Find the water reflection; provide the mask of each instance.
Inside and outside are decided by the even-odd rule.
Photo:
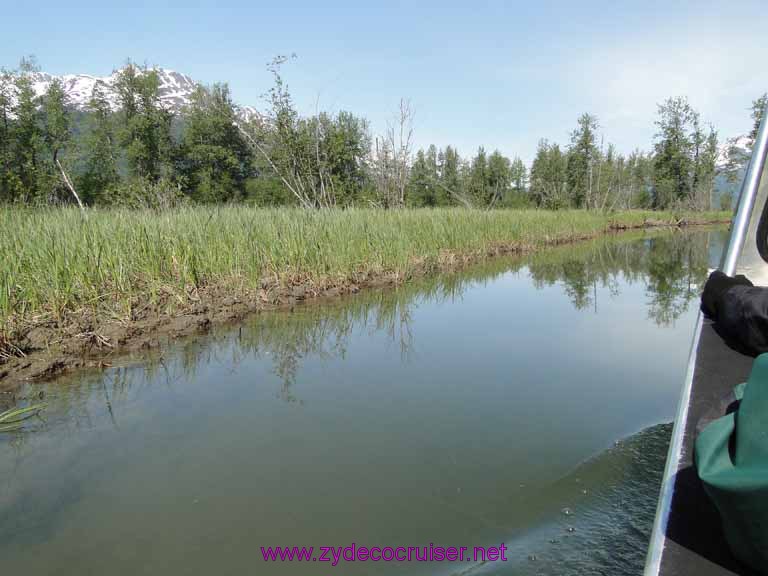
[[[629,234],[551,250],[523,258],[496,259],[460,272],[424,279],[394,290],[373,290],[337,301],[256,315],[236,327],[219,327],[208,335],[185,339],[141,361],[25,387],[23,393],[33,400],[42,391],[50,406],[43,421],[35,422],[23,433],[0,436],[0,554],[7,569],[39,574],[101,571],[114,574],[220,572],[223,565],[232,573],[324,573],[304,565],[254,566],[254,548],[260,545],[420,545],[429,542],[465,546],[510,542],[524,561],[527,554],[544,556],[563,507],[573,508],[583,548],[561,544],[548,562],[492,567],[502,573],[562,573],[557,564],[600,539],[603,559],[582,559],[584,572],[634,573],[653,509],[668,427],[641,437],[630,451],[616,450],[591,461],[618,439],[671,418],[684,370],[699,286],[718,251],[723,231]],[[611,533],[619,500],[637,496],[638,524],[627,521]],[[435,566],[364,565],[366,573],[436,573]],[[361,566],[336,566],[334,574],[359,573]],[[574,489],[574,474],[591,485]],[[609,540],[626,543],[614,554]]]
[[[648,318],[660,327],[672,325],[699,296],[700,288],[727,238],[727,231],[721,227],[703,231],[646,231],[622,234],[554,248],[524,257],[497,258],[462,271],[419,280],[394,289],[376,289],[322,305],[309,304],[289,314],[280,311],[260,313],[233,330],[225,326],[202,338],[189,338],[165,353],[144,356],[139,371],[133,363],[97,374],[79,375],[63,379],[92,383],[101,391],[110,419],[117,426],[112,406],[124,401],[129,389],[138,383],[161,382],[168,386],[191,379],[200,367],[213,363],[228,366],[233,373],[244,360],[255,358],[268,360],[282,384],[276,396],[287,403],[302,403],[293,390],[302,360],[308,357],[343,359],[356,329],[386,335],[391,345],[397,348],[404,362],[410,361],[418,348],[411,322],[414,311],[425,303],[437,304],[457,302],[471,286],[490,284],[505,274],[523,274],[529,276],[535,287],[561,286],[576,310],[599,313],[598,288],[604,288],[610,297],[620,296],[622,285],[644,284]],[[90,394],[88,385],[78,392],[76,387],[66,389],[76,396],[65,410],[84,405],[78,394]],[[89,423],[88,415],[74,412],[74,428]]]
[[[722,245],[725,240],[725,231],[719,230],[707,234],[678,231],[599,240],[542,253],[531,258],[528,264],[531,276],[538,286],[562,283],[575,308],[580,309],[593,308],[597,311],[596,287],[605,286],[614,297],[620,293],[620,279],[629,283],[643,282],[646,286],[648,315],[657,325],[665,326],[674,322],[699,295],[699,287],[706,278],[710,255],[709,242]]]
[[[499,259],[476,266],[459,274],[441,276],[419,281],[396,289],[363,294],[347,300],[343,304],[319,308],[307,307],[294,314],[266,313],[238,330],[238,356],[232,359],[234,366],[245,356],[271,357],[274,371],[283,381],[279,396],[288,403],[299,400],[291,391],[302,359],[308,356],[343,358],[355,326],[363,326],[370,332],[385,333],[406,362],[416,351],[416,337],[410,323],[414,310],[426,302],[437,304],[459,300],[468,287],[492,282],[504,274],[521,273],[529,275],[536,287],[562,285],[575,309],[598,311],[598,287],[605,288],[611,297],[620,296],[622,285],[644,283],[648,317],[658,326],[668,326],[674,323],[697,297],[711,265],[709,244],[722,244],[726,238],[726,231],[718,229],[708,233],[683,231],[627,234],[556,248],[523,258]]]

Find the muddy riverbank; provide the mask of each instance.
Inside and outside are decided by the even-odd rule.
[[[130,313],[123,317],[106,317],[96,309],[84,308],[66,313],[59,318],[40,318],[18,328],[10,341],[5,342],[0,360],[0,393],[11,396],[23,382],[52,378],[70,370],[91,367],[108,367],[126,355],[156,348],[185,335],[204,333],[215,325],[236,322],[248,315],[264,310],[283,309],[288,310],[307,301],[336,298],[374,287],[395,286],[414,278],[437,272],[450,272],[494,256],[526,253],[561,244],[578,242],[606,234],[622,234],[629,230],[697,226],[720,223],[724,221],[680,220],[675,222],[649,219],[637,224],[612,224],[602,232],[546,239],[536,246],[519,243],[495,244],[482,250],[468,251],[443,251],[437,261],[416,258],[410,262],[406,272],[372,271],[318,281],[298,275],[274,280],[264,279],[259,286],[235,285],[212,285],[189,289],[183,293],[169,290],[151,298],[136,297],[131,303]]]

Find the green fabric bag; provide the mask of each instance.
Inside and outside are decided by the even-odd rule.
[[[758,356],[755,360],[747,383],[738,385],[734,391],[735,398],[741,400],[738,409],[709,423],[696,437],[694,457],[696,467],[705,490],[719,511],[725,535],[733,554],[744,563],[768,575],[768,353]]]

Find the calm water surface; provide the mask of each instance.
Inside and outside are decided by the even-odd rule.
[[[4,574],[561,574],[637,574],[641,572],[673,418],[694,324],[698,294],[708,266],[716,265],[725,234],[723,230],[628,235],[547,251],[526,259],[495,260],[458,274],[424,280],[397,290],[367,293],[329,304],[300,307],[293,313],[263,313],[237,326],[181,342],[137,364],[26,387],[24,396],[44,393],[49,404],[44,421],[33,421],[20,433],[0,435],[0,565]],[[485,564],[453,563],[264,563],[260,546],[347,546],[353,542],[363,546],[507,545],[509,561]]]

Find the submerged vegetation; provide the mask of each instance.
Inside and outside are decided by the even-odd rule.
[[[19,430],[23,425],[26,420],[40,414],[40,412],[46,408],[46,404],[35,404],[26,407],[10,409],[0,413],[0,433],[5,432],[9,432]]]

